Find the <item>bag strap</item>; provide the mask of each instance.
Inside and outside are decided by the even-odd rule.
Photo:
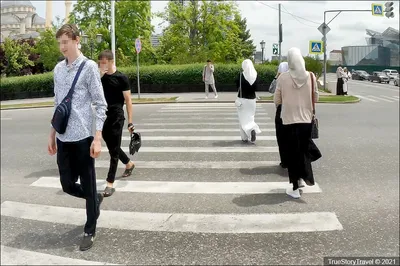
[[[313,108],[313,115],[315,115],[315,96],[314,89],[315,91],[314,84],[313,76],[312,72],[309,72],[311,83],[312,84],[311,87],[311,97]]]
[[[239,85],[239,94],[240,96],[238,97],[242,98],[242,89],[241,82],[242,78],[241,80],[242,74],[240,71]]]
[[[71,88],[68,93],[68,96],[71,97],[74,91],[75,87],[75,86],[80,75],[83,68],[86,63],[87,60],[85,58],[82,63],[81,63],[77,72],[73,81]]]

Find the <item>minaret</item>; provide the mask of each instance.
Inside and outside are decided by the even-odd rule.
[[[52,9],[52,0],[47,0],[46,3],[46,18],[45,27],[48,28],[52,27],[52,16],[53,18]]]
[[[65,0],[65,24],[69,23],[69,15],[71,11],[71,9],[72,1],[70,0]]]

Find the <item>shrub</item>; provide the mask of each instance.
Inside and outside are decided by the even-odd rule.
[[[163,91],[174,92],[175,85],[190,85],[194,86],[198,85],[203,86],[202,75],[204,64],[193,64],[189,65],[160,65],[144,66],[140,67],[140,85],[160,85]],[[49,73],[18,77],[1,78],[1,99],[19,98],[16,95],[35,92],[50,95],[52,94],[54,85],[53,82],[53,72]],[[216,64],[214,72],[216,83],[220,85],[229,84],[234,84],[236,78],[237,78],[241,68],[239,64],[229,64],[231,65]],[[260,83],[269,85],[276,73],[277,69],[276,65],[255,65],[256,69],[260,78]],[[132,85],[132,90],[136,92],[137,76],[137,70],[136,66],[117,68],[128,76]],[[232,91],[237,89],[232,86]],[[182,88],[179,92],[183,92]]]

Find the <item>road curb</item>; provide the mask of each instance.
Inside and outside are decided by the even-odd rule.
[[[203,100],[197,101],[179,101],[175,100],[177,101],[170,101],[148,102],[132,103],[135,105],[157,104],[169,104],[190,103],[234,103],[234,101],[230,100],[225,100],[211,101],[213,100],[205,101],[206,100],[202,101]],[[54,107],[54,105],[44,105],[42,106],[24,106],[16,107],[4,108],[0,108],[0,110],[13,110],[30,109],[47,108]],[[339,102],[321,101],[317,102],[318,104],[322,103],[323,104],[351,104],[360,102],[361,100],[359,97],[358,99],[353,101]],[[274,101],[272,100],[258,100],[257,103],[274,103]]]

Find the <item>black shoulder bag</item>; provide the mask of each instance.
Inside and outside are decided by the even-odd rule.
[[[311,85],[311,97],[313,109],[312,125],[312,129],[311,134],[312,139],[318,139],[319,137],[319,122],[315,114],[315,95],[314,90],[315,90],[314,86],[314,82],[312,73],[310,71]]]
[[[66,96],[63,100],[57,107],[54,113],[52,118],[51,123],[54,129],[60,134],[61,134],[65,133],[68,123],[69,117],[71,112],[72,104],[71,106],[72,97],[76,83],[84,66],[86,62],[86,58],[80,65],[76,75],[73,81],[71,88]]]

